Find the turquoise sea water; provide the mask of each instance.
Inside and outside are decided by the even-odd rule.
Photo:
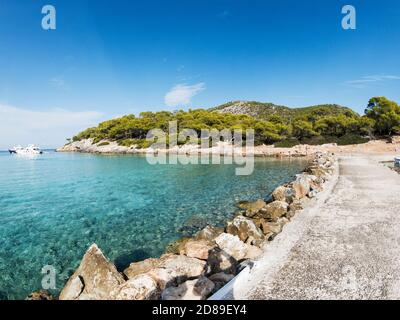
[[[255,170],[251,176],[235,176],[233,165],[149,165],[143,156],[105,156],[49,152],[34,158],[26,158],[0,153],[0,299],[23,299],[31,292],[41,288],[41,268],[46,265],[53,265],[57,271],[57,293],[78,265],[83,254],[94,241],[115,264],[122,271],[130,262],[160,255],[170,241],[192,233],[208,224],[221,225],[236,212],[235,202],[267,197],[275,187],[289,180],[307,165],[303,160],[274,160],[256,159]]]

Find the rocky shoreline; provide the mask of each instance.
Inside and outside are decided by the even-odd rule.
[[[263,247],[275,238],[298,212],[305,207],[310,200],[323,190],[325,182],[331,179],[336,160],[332,153],[316,153],[311,163],[303,173],[297,175],[295,180],[279,187],[274,190],[270,201],[258,200],[254,202],[242,202],[237,205],[241,210],[232,221],[228,222],[225,228],[219,228],[208,226],[189,238],[182,238],[169,245],[165,254],[158,258],[152,258],[132,263],[121,273],[103,254],[96,244],[92,245],[85,254],[78,268],[65,285],[59,296],[61,300],[205,300],[225,285],[263,253]],[[37,300],[51,299],[51,295],[41,291],[32,294],[28,299]]]
[[[219,142],[216,146],[205,149],[201,149],[199,145],[185,145],[168,149],[137,148],[135,145],[129,146],[131,147],[121,146],[115,141],[104,140],[94,143],[93,139],[86,139],[78,141],[72,142],[57,149],[57,152],[73,152],[99,154],[127,154],[125,155],[134,154],[161,153],[174,153],[187,155],[210,154],[224,155],[230,152],[238,153],[244,155],[249,151],[245,147],[241,148],[233,148],[231,144],[223,142]],[[276,148],[273,146],[268,146],[263,145],[259,146],[255,146],[252,151],[253,155],[259,157],[264,156],[287,157],[303,157],[311,155],[320,150],[319,146],[300,145],[290,148]],[[325,145],[326,148],[332,145]]]

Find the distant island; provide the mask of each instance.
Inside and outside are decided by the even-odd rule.
[[[197,109],[185,111],[181,110],[177,111],[141,112],[138,118],[134,115],[128,115],[100,123],[97,127],[89,128],[73,137],[60,151],[78,151],[79,147],[70,147],[75,143],[82,141],[98,147],[105,147],[111,143],[114,147],[118,153],[118,145],[123,150],[133,147],[137,149],[144,149],[150,147],[150,142],[146,140],[146,135],[150,130],[158,128],[167,132],[169,121],[177,121],[179,130],[192,129],[200,136],[201,129],[233,130],[238,129],[255,129],[255,145],[274,145],[275,147],[288,148],[298,145],[319,145],[333,143],[340,145],[349,145],[365,143],[372,139],[385,137],[400,133],[400,106],[395,102],[383,97],[372,97],[366,107],[364,115],[360,115],[349,108],[333,104],[328,104],[299,108],[290,108],[269,103],[264,103],[253,101],[234,101],[209,109]],[[91,149],[86,147],[83,151]]]

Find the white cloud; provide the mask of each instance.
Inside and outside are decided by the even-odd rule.
[[[42,147],[57,147],[63,145],[66,139],[86,128],[95,125],[100,122],[103,116],[101,113],[94,111],[70,111],[62,109],[52,109],[45,111],[38,111],[14,107],[0,104],[0,117],[1,121],[0,130],[0,149],[3,150],[17,144],[26,145],[32,143],[36,144]]]
[[[51,78],[50,81],[53,86],[60,88],[64,88],[66,84],[63,76],[58,76]]]
[[[381,83],[387,81],[400,80],[400,76],[390,75],[374,75],[370,76],[366,76],[359,79],[345,82],[346,85],[357,88],[364,88],[368,85],[374,83]]]
[[[193,97],[204,90],[205,90],[205,83],[199,83],[194,85],[179,84],[172,88],[165,96],[164,100],[166,105],[170,107],[185,106],[190,104]]]

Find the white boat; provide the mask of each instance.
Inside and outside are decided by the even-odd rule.
[[[10,154],[29,155],[36,155],[44,153],[36,146],[34,145],[28,145],[27,147],[17,146],[11,149],[9,149]]]
[[[400,156],[396,157],[395,156],[394,162],[395,160],[395,165],[398,166],[400,166]]]

